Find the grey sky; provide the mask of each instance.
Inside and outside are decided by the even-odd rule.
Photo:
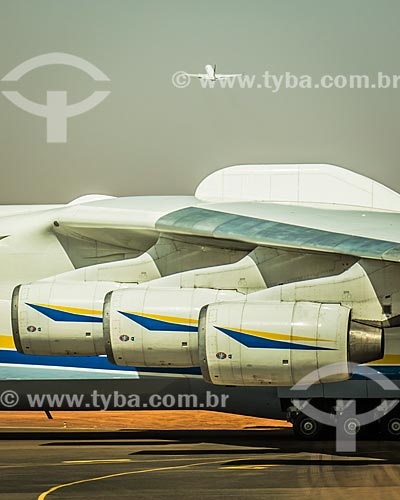
[[[197,80],[185,89],[176,89],[170,81],[174,71],[201,72],[206,63],[217,63],[221,72],[262,75],[265,70],[275,73],[309,74],[317,78],[325,74],[400,74],[399,31],[400,3],[396,1],[250,0],[185,1],[125,0],[0,0],[0,79],[18,64],[36,55],[57,51],[82,56],[110,76],[111,83],[95,82],[77,70],[67,67],[41,68],[27,75],[17,83],[0,82],[0,90],[17,90],[34,101],[45,102],[46,90],[67,90],[69,102],[80,101],[95,90],[111,90],[111,95],[94,110],[68,120],[68,144],[46,144],[45,120],[21,111],[0,95],[0,142],[1,168],[0,203],[66,202],[82,194],[97,192],[116,195],[155,194],[191,194],[202,178],[216,169],[238,163],[283,163],[314,162],[333,163],[372,177],[400,191],[399,158],[400,89],[332,90],[286,89],[274,94],[269,89],[202,89]]]

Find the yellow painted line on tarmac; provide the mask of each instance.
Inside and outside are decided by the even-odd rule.
[[[226,457],[225,459],[214,461],[198,462],[196,463],[180,465],[165,467],[160,467],[156,468],[123,472],[90,478],[71,482],[58,485],[51,488],[47,490],[39,495],[38,500],[43,500],[50,494],[61,489],[76,485],[108,479],[131,475],[148,473],[164,471],[177,469],[181,469],[216,463],[220,463],[226,461]]]
[[[186,457],[184,458],[179,458],[174,456],[174,458],[160,459],[150,459],[146,460],[142,459],[138,460],[128,459],[117,459],[120,461],[114,463],[118,463],[124,460],[129,461],[129,463],[149,463],[156,462],[158,463],[163,462],[196,460],[196,458],[191,459]],[[58,463],[43,463],[40,467],[64,467],[67,465],[73,466],[74,465],[79,465],[78,461],[65,461]],[[30,468],[39,467],[31,463],[25,463],[23,464],[16,464],[0,465],[0,469],[21,468]],[[87,460],[85,463],[89,465],[99,463],[95,460]],[[110,460],[105,460],[110,464],[112,459]]]

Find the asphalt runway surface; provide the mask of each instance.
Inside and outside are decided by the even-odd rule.
[[[3,430],[0,434],[0,500],[11,500],[74,500],[145,499],[205,498],[282,499],[291,498],[345,499],[366,496],[370,499],[400,499],[400,442],[386,441],[358,441],[356,453],[336,453],[334,441],[308,443],[295,440],[289,428],[271,428],[260,430],[232,431],[129,431],[109,432],[87,431],[61,431]]]

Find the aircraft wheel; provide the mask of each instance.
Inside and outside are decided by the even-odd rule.
[[[343,429],[346,434],[350,436],[359,434],[360,433],[361,425],[359,420],[355,417],[352,417],[345,420],[342,425],[343,425]]]
[[[381,432],[385,438],[392,439],[400,439],[400,413],[394,413],[384,416],[380,422],[380,428]]]
[[[304,414],[301,413],[295,417],[293,424],[293,430],[296,437],[303,440],[316,440],[321,437],[325,430],[325,426],[312,418]]]

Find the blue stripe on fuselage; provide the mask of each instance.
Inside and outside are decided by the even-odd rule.
[[[9,350],[0,350],[0,363],[6,363],[63,367],[111,370],[129,371],[136,370],[140,372],[148,372],[164,374],[176,374],[199,375],[201,374],[199,367],[187,368],[165,368],[161,367],[155,368],[139,368],[127,366],[120,366],[110,363],[106,357],[102,356],[46,356],[21,354],[15,351]]]

